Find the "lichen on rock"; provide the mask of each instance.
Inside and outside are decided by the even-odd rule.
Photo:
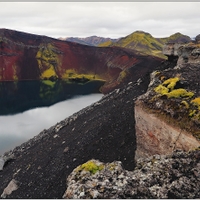
[[[67,189],[63,197],[64,198],[105,198],[109,199],[122,198],[142,198],[146,199],[153,198],[200,198],[200,152],[198,149],[190,152],[175,151],[172,155],[163,156],[159,155],[155,155],[145,159],[140,159],[138,160],[134,171],[129,171],[125,170],[119,161],[117,161],[110,163],[103,163],[104,169],[93,175],[87,173],[80,177],[76,169],[71,173],[67,179]],[[92,160],[95,163],[99,163],[99,161]],[[110,166],[113,166],[111,170]],[[77,174],[79,178],[77,180]]]

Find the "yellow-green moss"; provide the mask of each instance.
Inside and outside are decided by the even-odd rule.
[[[63,79],[73,80],[74,79],[85,79],[89,81],[92,80],[101,80],[103,81],[103,79],[101,79],[98,75],[90,74],[79,74],[73,69],[69,69],[64,72],[66,73],[63,73],[62,78]]]
[[[46,85],[50,86],[52,89],[54,87],[56,82],[49,80],[43,80],[42,83],[44,83]]]
[[[170,92],[166,94],[168,98],[173,98],[188,97],[190,98],[195,94],[191,92],[187,92],[187,90],[180,88],[181,89],[177,89],[173,90]]]
[[[180,103],[184,105],[186,109],[189,109],[189,105],[187,101],[184,100]]]
[[[127,72],[124,70],[122,71],[121,71],[119,75],[118,80],[120,82],[127,76]]]
[[[164,86],[160,84],[160,85],[157,86],[154,90],[155,92],[161,94],[162,95],[166,95],[169,91],[169,89]]]
[[[196,114],[196,110],[189,110],[189,117],[192,117]]]
[[[109,46],[118,46],[133,49],[139,51],[143,55],[151,55],[159,57],[164,59],[168,59],[167,58],[162,52],[163,44],[159,41],[153,37],[149,34],[144,32],[138,31],[137,31],[133,33],[123,38],[122,38],[116,42],[113,42],[109,41],[98,45],[102,47]]]
[[[158,116],[169,123],[179,127],[191,133],[195,138],[200,139],[200,133],[199,129],[200,121],[200,97],[195,98],[195,94],[191,91],[187,91],[186,89],[182,88],[175,89],[173,88],[177,88],[177,82],[180,80],[178,76],[174,78],[170,78],[165,81],[154,88],[154,91],[159,94],[157,96],[157,94],[150,98],[148,102],[149,107],[151,107]],[[161,97],[162,96],[168,97],[162,99],[162,107],[161,109],[153,109],[156,108],[157,108],[155,104]],[[166,108],[167,110],[171,109],[174,110],[173,116],[171,113],[167,115]],[[158,76],[161,77],[162,75]]]
[[[198,97],[196,98],[192,100],[191,99],[191,103],[197,106],[200,111],[200,97]]]
[[[193,92],[189,92],[186,90],[182,88],[176,89],[174,89],[174,88],[179,80],[181,80],[177,77],[173,78],[170,78],[166,80],[161,84],[159,85],[155,88],[154,89],[155,92],[161,94],[161,95],[165,95],[169,98],[175,98],[184,97],[188,97],[190,98],[194,96],[194,93]]]
[[[112,45],[112,41],[110,40],[107,41],[99,44],[98,47],[107,47],[111,45]]]
[[[176,84],[180,79],[177,77],[173,78],[170,78],[163,82],[163,85],[166,85],[168,89],[173,90],[176,85]]]
[[[61,62],[59,58],[58,54],[55,53],[55,48],[52,44],[48,43],[50,44],[41,44],[39,49],[36,55],[37,62],[41,72],[41,79],[49,78],[53,76],[56,77],[58,77],[55,70],[55,67],[59,67],[61,64]]]
[[[102,165],[98,165],[93,161],[89,161],[81,165],[77,168],[77,171],[82,171],[83,170],[88,171],[93,174],[94,174],[98,171],[101,171],[104,167],[104,165],[100,164]]]
[[[49,69],[45,70],[41,75],[42,78],[48,78],[53,77],[57,77],[57,75],[53,67],[54,66],[50,66]]]

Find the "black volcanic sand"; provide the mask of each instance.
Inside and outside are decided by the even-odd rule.
[[[111,162],[115,160],[121,160],[125,169],[130,170],[134,169],[134,160],[136,145],[134,111],[134,100],[140,95],[146,92],[149,82],[149,72],[141,80],[141,82],[129,83],[125,88],[117,89],[106,95],[99,101],[86,108],[53,126],[49,129],[42,132],[37,136],[8,153],[14,155],[15,159],[8,162],[2,171],[0,171],[0,195],[11,180],[15,179],[18,183],[19,188],[7,197],[10,198],[61,198],[66,189],[66,178],[72,171],[77,166],[93,158],[105,162]]]

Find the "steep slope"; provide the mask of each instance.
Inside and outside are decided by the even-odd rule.
[[[58,40],[44,36],[30,34],[4,29],[0,29],[0,81],[31,80],[49,80],[54,81],[58,79],[75,82],[80,82],[84,83],[90,81],[102,80],[106,84],[100,89],[104,94],[111,91],[115,88],[120,87],[131,80],[137,80],[141,72],[146,70],[147,72],[153,65],[161,63],[163,59],[141,55],[136,51],[132,51],[118,47],[112,47],[98,48],[65,41]]]
[[[119,41],[112,43],[103,43],[99,45],[100,47],[107,46],[117,46],[135,50],[142,52],[149,55],[157,56],[162,58],[166,58],[162,53],[163,46],[165,43],[172,42],[179,42],[183,43],[191,41],[191,39],[187,36],[180,33],[176,33],[166,38],[155,38],[150,34],[146,32],[140,31],[136,31],[131,34],[125,37],[120,39]]]
[[[0,172],[0,195],[2,195],[4,190],[13,178],[18,186],[17,190],[12,192],[7,198],[40,198],[44,199],[51,198],[61,198],[66,188],[66,177],[71,173],[74,168],[92,158],[99,159],[105,162],[111,162],[115,160],[121,160],[125,168],[129,170],[134,168],[134,154],[136,146],[134,127],[134,117],[133,113],[134,109],[134,99],[146,91],[149,81],[149,74],[143,73],[139,82],[130,83],[125,87],[121,89],[117,89],[106,95],[99,101],[89,106],[51,127],[47,130],[43,131],[32,139],[9,152],[4,154],[3,159],[11,158]]]
[[[116,161],[111,163],[104,163],[94,159],[88,161],[76,167],[66,179],[66,185],[67,189],[62,198],[109,198],[113,199],[120,198],[124,199],[129,198],[133,199],[142,198],[148,199],[154,198],[158,199],[163,198],[171,198],[175,199],[180,198],[200,198],[200,93],[199,86],[200,82],[199,78],[200,74],[199,69],[200,64],[199,51],[200,44],[197,38],[195,43],[179,44],[168,44],[170,49],[174,50],[174,57],[179,56],[177,63],[166,66],[164,70],[157,70],[151,73],[151,77],[147,92],[137,98],[134,105],[136,148],[135,157],[136,161],[136,166],[133,171],[127,171],[123,169],[120,161]],[[169,60],[163,63],[168,64]],[[169,55],[169,51],[166,51],[167,55]]]

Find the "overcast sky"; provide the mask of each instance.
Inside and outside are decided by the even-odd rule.
[[[142,30],[149,33],[155,37],[167,37],[177,32],[193,37],[200,34],[200,2],[129,2],[0,2],[0,28],[6,28],[35,34],[44,35],[55,38],[64,37],[86,37],[94,35],[104,37],[117,38],[126,36],[137,30]]]

